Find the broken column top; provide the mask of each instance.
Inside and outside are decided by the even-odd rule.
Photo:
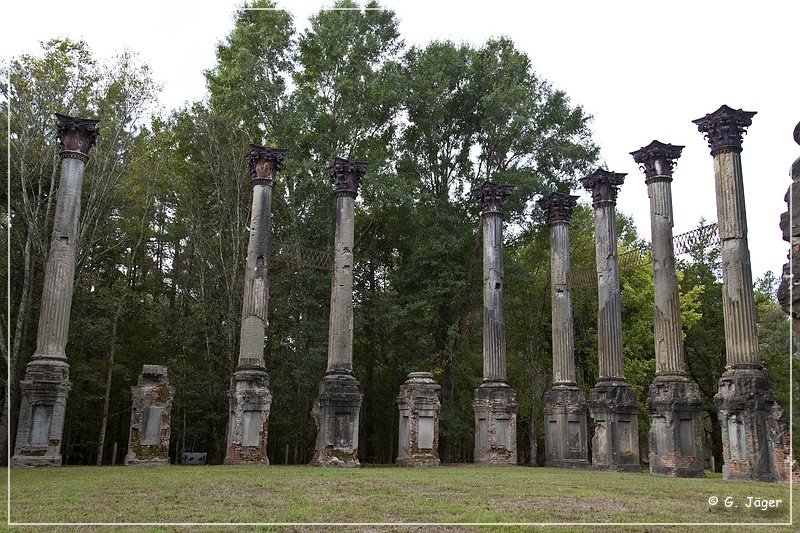
[[[406,384],[413,383],[434,383],[433,376],[431,372],[412,372],[408,374]]]
[[[80,159],[87,160],[90,148],[95,144],[99,131],[99,120],[72,117],[65,115],[54,113],[57,120],[57,137],[63,157],[64,153],[76,152],[83,155]]]
[[[506,200],[514,188],[513,185],[504,184],[502,185],[489,182],[484,182],[482,186],[478,189],[473,191],[473,195],[481,200],[482,215],[493,214],[503,214],[503,208]]]
[[[742,148],[743,136],[746,130],[752,123],[752,118],[757,112],[742,111],[742,109],[736,110],[726,105],[722,105],[719,109],[691,122],[698,126],[698,130],[707,138],[709,147],[711,151],[711,156],[723,150],[741,152]]]
[[[273,185],[276,174],[283,168],[286,150],[277,148],[270,148],[252,144],[251,145],[246,157],[251,174],[251,181],[252,185]]]
[[[630,153],[633,157],[635,161],[645,173],[647,184],[654,178],[659,177],[671,180],[672,176],[672,172],[677,160],[680,156],[684,146],[666,144],[654,139],[650,144],[635,151]]]
[[[146,383],[165,384],[169,383],[168,376],[168,371],[166,366],[144,364],[142,370],[138,384],[142,385]]]
[[[619,186],[624,183],[625,173],[616,173],[598,167],[595,171],[579,180],[584,187],[592,193],[593,202],[593,206],[597,207],[608,204],[615,205]]]
[[[569,195],[557,192],[553,192],[540,199],[537,203],[546,213],[548,226],[558,223],[568,223],[571,219],[574,208],[577,204],[578,196]]]
[[[331,182],[335,187],[335,196],[350,196],[354,198],[358,195],[358,189],[368,166],[367,162],[348,160],[337,156],[329,167],[328,166]]]

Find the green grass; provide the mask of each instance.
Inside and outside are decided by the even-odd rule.
[[[639,474],[608,473],[548,468],[456,466],[423,469],[406,469],[394,467],[368,467],[357,469],[327,469],[291,466],[247,467],[68,467],[45,469],[15,469],[11,471],[11,518],[13,522],[430,522],[537,522],[579,522],[583,523],[662,522],[787,522],[789,518],[789,484],[723,482],[717,474],[705,479],[671,479]],[[779,506],[764,511],[744,506],[748,496],[783,501]],[[735,505],[727,509],[722,502],[730,495]],[[708,504],[711,495],[721,500],[715,507]]]

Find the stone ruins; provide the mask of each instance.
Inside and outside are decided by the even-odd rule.
[[[166,366],[144,365],[136,386],[131,387],[132,399],[132,407],[128,451],[124,461],[124,465],[151,466],[165,466],[169,464],[170,425],[171,410],[175,389],[169,383]]]
[[[656,376],[649,390],[647,401],[650,419],[649,452],[651,474],[683,477],[704,477],[703,465],[702,398],[698,385],[689,379],[686,373],[678,285],[673,244],[673,212],[671,186],[673,168],[684,147],[654,141],[631,154],[644,171],[650,200],[654,289],[654,329]]]
[[[615,215],[615,207],[618,188],[624,181],[625,174],[615,173],[600,168],[579,181],[592,193],[595,226],[596,262],[598,281],[598,344],[599,380],[590,391],[589,411],[594,421],[594,435],[592,439],[592,468],[605,470],[640,471],[638,429],[638,405],[635,391],[625,381],[623,369],[621,305],[617,255],[617,241]]]
[[[790,243],[791,250],[787,257],[791,262],[783,265],[781,282],[777,292],[778,299],[784,312],[791,317],[794,335],[793,339],[795,344],[792,348],[796,358],[800,352],[800,276],[794,276],[794,272],[800,272],[800,156],[791,165],[791,174],[792,182],[787,190],[784,200],[787,204],[787,211],[780,215],[780,226],[784,240]],[[800,482],[800,464],[795,459],[793,465],[789,464],[790,459],[791,444],[788,439],[788,434],[784,431],[784,461],[786,469],[779,468],[779,456],[776,461],[776,467],[780,470],[781,478],[786,481],[790,476],[786,470],[791,468],[795,483]],[[794,128],[794,140],[800,146],[800,121]],[[798,383],[794,383],[793,387],[798,387]]]
[[[480,200],[482,209],[481,213],[483,244],[483,299],[484,303],[483,322],[483,382],[474,392],[473,408],[475,413],[475,433],[474,462],[481,464],[517,464],[516,441],[516,394],[507,382],[505,325],[503,311],[503,205],[514,187],[486,182],[473,194]]]
[[[579,197],[555,191],[538,200],[550,230],[553,382],[543,398],[547,466],[640,472],[638,400],[624,376],[621,304],[615,211],[617,194],[627,175],[599,168],[579,181],[591,193],[594,212],[598,305],[597,318],[599,375],[587,398],[576,380],[569,227]],[[778,481],[789,479],[792,465],[787,416],[778,405],[760,360],[748,242],[741,159],[742,138],[756,113],[723,107],[693,122],[707,139],[713,158],[723,281],[723,303],[727,366],[714,397],[722,429],[724,480]],[[36,349],[20,384],[21,404],[12,467],[61,466],[61,447],[66,401],[70,386],[66,352],[75,267],[75,249],[83,172],[99,130],[98,121],[57,115],[61,170],[51,244],[46,266]],[[684,147],[655,141],[631,153],[644,174],[650,201],[654,295],[654,354],[656,374],[646,399],[649,416],[649,465],[652,476],[702,477],[704,467],[702,397],[698,385],[688,377],[683,340],[673,234],[674,216],[671,187],[674,169]],[[271,204],[276,175],[283,168],[286,150],[252,145],[247,155],[253,190],[249,243],[247,250],[238,363],[230,382],[225,464],[267,464],[267,438],[272,397],[264,356],[269,297],[268,264],[271,240]],[[359,467],[358,438],[362,394],[353,370],[353,324],[354,206],[368,163],[336,157],[329,170],[335,198],[335,230],[327,366],[312,413],[318,433],[311,465]],[[472,193],[480,201],[483,244],[483,380],[474,393],[474,463],[497,465],[517,465],[517,397],[508,380],[503,302],[503,208],[514,187],[487,182]],[[169,463],[170,411],[175,390],[168,382],[166,366],[145,365],[134,388],[126,465],[164,465]],[[403,466],[439,466],[440,388],[430,372],[411,372],[397,396],[399,421],[397,465]],[[790,211],[781,215],[781,227],[795,254],[785,268],[778,298],[800,334],[800,295],[792,272],[800,267],[800,157],[792,164],[792,184],[786,196]],[[183,463],[204,464],[206,454],[184,454]],[[800,123],[793,135],[800,145]]]
[[[567,467],[589,467],[587,436],[587,417],[588,405],[584,394],[577,385],[575,374],[574,341],[571,290],[567,278],[570,267],[569,223],[578,197],[554,192],[541,199],[538,203],[545,213],[550,230],[551,254],[551,288],[553,375],[552,387],[545,395],[544,401],[546,465],[550,466]]]
[[[60,145],[61,177],[58,189],[51,242],[45,272],[37,335],[37,348],[26,368],[24,379],[20,381],[21,401],[14,454],[10,462],[11,467],[60,466],[62,461],[61,450],[63,428],[67,397],[70,389],[69,370],[65,349],[68,337],[75,271],[75,245],[79,217],[82,182],[89,151],[95,143],[99,131],[98,120],[82,119],[56,114],[58,140]]]
[[[431,372],[413,372],[408,375],[408,379],[401,387],[397,401],[399,412],[399,434],[397,464],[401,466],[437,466],[441,463],[438,454],[439,434],[439,416],[440,404],[439,395],[441,387],[434,381]]]
[[[721,258],[723,277],[723,304],[726,347],[726,370],[721,377],[715,400],[722,429],[723,453],[723,478],[727,480],[778,481],[780,477],[777,471],[774,451],[783,448],[780,410],[760,360],[755,313],[754,295],[747,234],[747,227],[741,158],[743,135],[756,113],[733,109],[725,105],[694,122],[707,139],[714,163],[718,225],[721,243]]]
[[[334,255],[334,271],[332,280],[327,371],[319,386],[319,395],[312,412],[317,428],[316,446],[311,464],[318,466],[334,466],[359,467],[358,446],[359,415],[362,398],[357,381],[353,373],[352,357],[353,327],[353,279],[354,205],[360,183],[366,171],[367,163],[337,158],[330,168],[330,176],[335,189],[336,205]]]
[[[269,387],[269,378],[264,361],[264,343],[267,319],[269,293],[268,282],[268,261],[270,244],[271,204],[272,193],[276,175],[283,165],[286,150],[266,148],[252,144],[247,156],[253,190],[249,241],[246,262],[242,312],[239,360],[229,388],[229,420],[225,464],[268,464],[267,449],[268,426],[272,397]]]

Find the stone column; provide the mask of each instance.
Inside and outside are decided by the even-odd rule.
[[[366,171],[367,163],[347,160],[337,157],[329,169],[332,183],[335,187],[336,209],[334,255],[334,270],[332,282],[327,371],[319,387],[319,396],[312,411],[317,427],[317,437],[315,451],[311,464],[318,466],[337,466],[358,467],[358,435],[360,407],[362,398],[352,367],[353,313],[353,282],[354,204],[360,183]]]
[[[82,181],[88,154],[99,132],[98,121],[56,114],[61,163],[61,178],[58,190],[51,243],[44,276],[44,284],[37,335],[37,348],[26,368],[25,378],[20,382],[21,402],[14,456],[11,461],[11,467],[60,466],[62,459],[60,451],[67,396],[70,389],[69,370],[65,348],[67,342],[74,280],[77,231],[80,209]]]
[[[483,384],[474,392],[475,434],[474,463],[486,464],[517,464],[516,441],[516,399],[514,390],[507,384],[506,365],[506,345],[503,312],[503,206],[513,187],[486,182],[473,194],[480,199],[482,208],[484,301],[483,328]]]
[[[544,395],[546,465],[557,467],[589,467],[587,437],[587,404],[584,393],[578,388],[575,377],[574,344],[571,291],[567,278],[570,268],[570,253],[569,224],[578,197],[555,192],[542,198],[538,203],[545,213],[550,230],[551,256],[551,285],[553,376],[552,388]]]
[[[594,421],[594,435],[592,441],[592,467],[596,469],[640,472],[638,436],[638,406],[635,392],[624,380],[623,365],[620,291],[618,268],[615,214],[615,207],[618,188],[624,181],[625,174],[611,172],[603,169],[599,169],[579,181],[591,192],[595,211],[596,263],[598,278],[598,343],[599,381],[590,391],[589,411]]]
[[[787,211],[780,215],[780,226],[784,240],[790,243],[790,252],[787,257],[790,262],[783,265],[781,282],[777,291],[778,300],[784,312],[791,317],[792,323],[794,344],[792,348],[795,359],[800,359],[800,156],[792,164],[790,173],[792,181],[783,199],[787,204]],[[800,464],[797,460],[793,460],[790,453],[791,448],[788,433],[784,433],[784,445],[778,448],[779,455],[775,460],[776,469],[784,482],[789,480],[791,474],[794,478],[795,483],[800,482]],[[794,140],[800,146],[800,121],[794,128]],[[800,383],[794,380],[793,385],[795,391],[800,387]]]
[[[283,166],[285,150],[252,145],[247,155],[253,189],[249,240],[245,272],[239,358],[236,370],[232,378],[229,393],[229,420],[225,464],[269,464],[267,453],[268,426],[272,396],[269,387],[269,376],[266,370],[263,356],[268,307],[268,264],[270,240],[271,210],[271,198],[276,174]]]
[[[174,387],[170,385],[166,367],[155,365],[144,365],[137,384],[131,388],[132,398],[132,407],[128,451],[124,461],[124,465],[151,466],[167,466],[169,462],[170,422],[172,401],[174,396]]]
[[[703,435],[701,413],[703,400],[698,385],[687,377],[686,372],[680,310],[680,303],[673,244],[673,211],[671,189],[673,166],[684,148],[655,141],[631,154],[645,173],[651,211],[652,253],[654,280],[654,327],[656,376],[649,390],[647,401],[650,416],[649,461],[651,474],[681,477],[704,477]]]
[[[399,412],[399,441],[397,462],[398,466],[439,466],[440,462],[438,453],[439,435],[439,415],[440,405],[439,394],[441,386],[434,382],[431,372],[411,372],[407,380],[401,387],[397,401]]]
[[[726,341],[726,371],[721,376],[715,400],[722,429],[723,447],[723,480],[778,481],[772,453],[769,426],[775,424],[774,408],[776,404],[775,397],[761,363],[758,344],[752,277],[747,236],[747,226],[741,161],[742,137],[756,113],[733,109],[724,105],[714,112],[692,122],[707,139],[713,157],[723,280],[723,310]]]

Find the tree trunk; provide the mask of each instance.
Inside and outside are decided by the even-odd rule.
[[[7,466],[8,450],[7,448],[8,444],[7,431],[8,433],[8,419],[9,401],[8,389],[4,388],[2,404],[1,402],[0,405],[0,466]]]
[[[114,360],[118,321],[122,311],[122,305],[120,302],[117,306],[113,322],[111,335],[109,359],[105,394],[99,441],[97,452],[96,465],[101,467],[103,456],[103,451],[106,434],[112,381]]]

